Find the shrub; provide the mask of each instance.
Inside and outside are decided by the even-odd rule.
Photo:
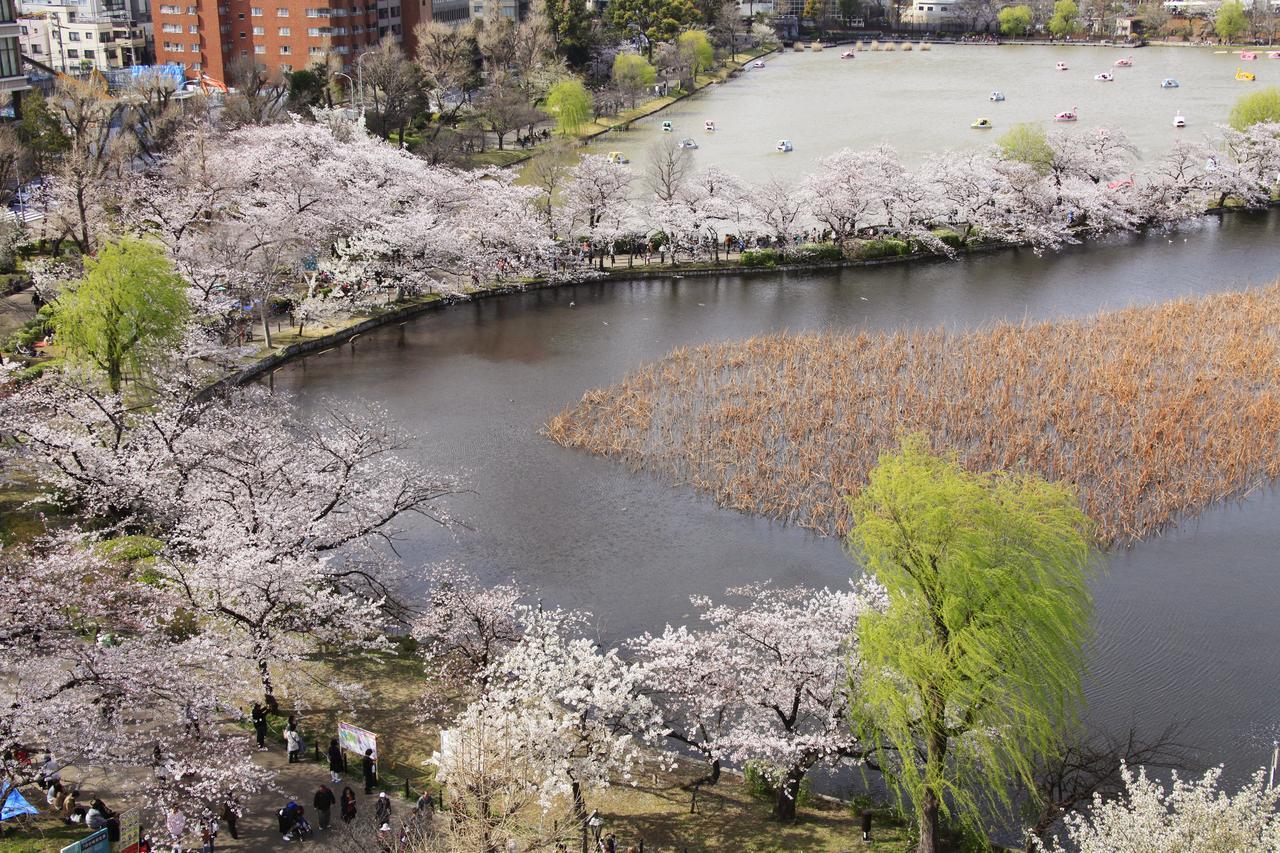
[[[963,248],[964,244],[960,235],[953,231],[944,229],[934,233],[939,238],[943,244],[953,249],[959,250]]]
[[[834,243],[807,243],[797,249],[794,256],[797,261],[811,263],[834,261],[842,260],[844,256],[841,247]]]
[[[743,251],[740,257],[740,265],[746,267],[774,267],[785,260],[786,256],[783,252],[773,249],[756,249]]]
[[[875,259],[902,256],[909,253],[909,244],[905,241],[892,238],[881,239],[864,241],[858,249],[858,257],[865,259]]]

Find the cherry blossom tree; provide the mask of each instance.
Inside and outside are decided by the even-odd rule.
[[[428,578],[431,585],[423,613],[413,620],[412,635],[421,645],[421,652],[438,679],[462,694],[483,686],[485,677],[495,662],[519,642],[523,634],[518,607],[528,594],[513,581],[488,586],[480,583],[477,578],[454,566],[446,564],[432,568]]]
[[[210,818],[226,803],[241,800],[269,784],[273,774],[253,763],[249,738],[222,730],[227,711],[217,697],[234,693],[235,674],[218,645],[196,631],[171,590],[156,582],[149,566],[152,543],[138,537],[100,541],[73,529],[0,554],[0,580],[7,592],[0,604],[0,772],[7,783],[24,784],[34,779],[41,763],[19,762],[20,748],[47,750],[59,764],[74,764],[83,771],[103,768],[114,774],[130,768],[143,772],[141,800],[154,820],[173,807],[193,820]]]
[[[200,620],[203,631],[230,660],[249,665],[269,704],[275,702],[271,664],[295,659],[324,643],[369,647],[382,645],[386,619],[402,620],[407,615],[393,594],[398,569],[382,544],[394,540],[396,520],[410,512],[447,522],[433,504],[453,487],[449,480],[428,475],[396,457],[404,440],[388,428],[380,411],[325,404],[304,418],[288,399],[254,387],[207,400],[178,388],[159,389],[152,405],[142,409],[64,377],[49,377],[0,402],[0,428],[19,439],[10,452],[61,499],[102,524],[145,530],[159,541],[154,568],[159,580]]]
[[[642,759],[641,744],[660,740],[665,733],[661,713],[643,693],[644,678],[640,667],[623,660],[617,649],[601,650],[595,642],[578,634],[578,617],[562,612],[522,606],[519,611],[524,634],[521,640],[488,669],[484,694],[467,708],[458,721],[463,730],[475,733],[481,725],[489,742],[503,743],[506,758],[528,768],[544,810],[559,798],[568,798],[575,825],[585,826],[587,792],[609,786],[617,778],[629,783]]]
[[[751,189],[751,198],[757,219],[770,236],[780,238],[789,243],[796,234],[801,230],[798,226],[805,203],[803,195],[798,188],[774,178]]]
[[[644,635],[632,644],[643,670],[645,687],[664,715],[670,738],[699,750],[712,763],[711,782],[718,777],[720,761],[758,762],[778,785],[774,813],[781,820],[795,820],[797,796],[804,778],[814,766],[862,762],[864,752],[850,725],[850,690],[856,690],[857,653],[853,638],[860,614],[882,605],[883,591],[869,580],[847,591],[781,589],[760,585],[729,590],[741,604],[716,604],[704,596],[692,599],[706,628],[669,627],[660,635]]]
[[[1188,850],[1222,853],[1231,851],[1280,849],[1280,817],[1276,812],[1280,789],[1268,785],[1263,770],[1254,775],[1253,781],[1234,794],[1219,789],[1222,767],[1212,769],[1199,779],[1183,779],[1175,772],[1168,787],[1148,777],[1144,767],[1134,771],[1122,765],[1125,790],[1118,799],[1106,801],[1096,796],[1090,813],[1066,816],[1066,845],[1056,838],[1051,846],[1040,848],[1058,853],[1072,850],[1081,853],[1110,853],[1121,850],[1136,853],[1173,853]]]
[[[630,201],[631,171],[623,165],[610,162],[607,157],[600,155],[585,155],[570,172],[564,191],[564,213],[570,224],[565,228],[575,236],[586,237],[592,244],[601,245],[611,242],[629,231],[633,212]],[[603,269],[603,253],[600,262]]]

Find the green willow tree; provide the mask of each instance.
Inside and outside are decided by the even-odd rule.
[[[910,801],[919,826],[918,853],[939,851],[940,820],[945,816],[980,833],[984,813],[1009,806],[1010,791],[1019,781],[1031,789],[1037,761],[1053,754],[1076,718],[1081,699],[1085,644],[1090,635],[1093,601],[1087,584],[1094,555],[1092,527],[1069,488],[1028,475],[968,473],[953,456],[934,455],[923,435],[906,437],[898,451],[882,456],[862,493],[850,502],[854,518],[847,545],[888,590],[888,609],[862,616],[858,629],[861,665],[856,677],[855,729],[901,802]]]
[[[185,281],[177,274],[159,246],[133,237],[104,245],[95,258],[85,258],[85,277],[58,296],[53,306],[53,323],[57,341],[71,361],[95,367],[105,373],[111,391],[118,394],[126,370],[140,372],[146,353],[180,340],[188,312]]]
[[[997,145],[1001,153],[1005,158],[1030,165],[1043,175],[1051,170],[1054,158],[1054,152],[1048,141],[1045,129],[1038,123],[1021,123],[1014,126],[999,138]]]
[[[1031,8],[1025,5],[1003,7],[998,14],[1000,32],[1004,35],[1017,38],[1026,35],[1031,29],[1033,22],[1033,14]]]
[[[1079,15],[1079,6],[1072,0],[1058,0],[1054,4],[1052,16],[1047,25],[1049,32],[1056,37],[1063,37],[1073,33],[1078,29]]]
[[[1218,8],[1214,22],[1214,29],[1216,33],[1224,43],[1231,43],[1236,41],[1250,26],[1242,3],[1237,0],[1227,0]]]
[[[1241,97],[1232,108],[1229,118],[1229,125],[1237,130],[1242,131],[1255,124],[1267,122],[1280,123],[1280,87],[1270,87]]]
[[[575,78],[569,78],[556,83],[549,92],[546,99],[546,111],[555,117],[557,128],[563,136],[576,135],[592,118],[592,97],[581,81]]]

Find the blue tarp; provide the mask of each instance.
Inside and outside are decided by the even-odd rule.
[[[29,804],[16,788],[0,785],[0,793],[4,793],[3,804],[0,808],[0,821],[26,814],[38,814],[37,809]]]

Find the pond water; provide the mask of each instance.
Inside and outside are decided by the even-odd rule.
[[[1121,128],[1145,160],[1165,154],[1177,138],[1210,138],[1241,94],[1280,83],[1280,60],[1241,61],[1237,54],[1220,54],[1205,48],[1150,47],[1137,50],[1084,46],[1016,46],[936,45],[928,51],[862,52],[853,60],[841,60],[841,47],[814,53],[784,53],[769,57],[763,69],[748,68],[739,78],[712,87],[624,130],[606,133],[591,146],[592,153],[622,152],[642,171],[650,148],[663,134],[661,122],[672,121],[672,136],[693,138],[701,147],[692,153],[697,166],[715,165],[756,182],[772,177],[794,181],[814,172],[821,159],[842,148],[867,149],[888,142],[911,164],[932,153],[991,144],[1014,123],[1037,122],[1058,129]],[[1077,124],[1053,124],[1052,115],[1078,106]],[[1233,79],[1237,66],[1256,73],[1257,81],[1250,84]],[[993,130],[973,130],[968,126],[980,116],[992,120]],[[780,138],[791,139],[795,151],[784,154],[774,150]],[[1115,59],[1132,56],[1133,68],[1113,68]],[[1180,112],[1189,122],[1183,130],[1173,128],[1173,117]],[[1001,90],[1007,100],[995,104],[987,100],[991,90]],[[1179,80],[1179,89],[1161,89],[1160,82],[1169,77]],[[1113,71],[1115,82],[1096,82],[1093,75]],[[716,133],[703,132],[708,118],[718,123]],[[1058,60],[1069,65],[1065,73],[1054,70]]]
[[[561,408],[675,347],[727,340],[771,331],[889,329],[940,325],[971,330],[1001,319],[1062,317],[1273,281],[1280,270],[1280,211],[1208,220],[1170,235],[1127,235],[1041,257],[1019,250],[969,260],[797,274],[784,273],[587,284],[482,300],[362,336],[356,344],[286,366],[273,376],[274,388],[296,393],[304,405],[320,397],[376,400],[416,443],[411,453],[432,470],[458,475],[470,491],[448,498],[448,509],[472,528],[447,532],[424,523],[410,527],[398,549],[411,566],[451,559],[491,582],[516,576],[551,604],[593,611],[607,640],[688,620],[690,594],[719,594],[728,586],[771,579],[780,584],[840,585],[854,572],[838,542],[719,508],[706,499],[599,457],[559,447],[538,434],[541,426]],[[1187,723],[1186,739],[1238,777],[1266,761],[1278,708],[1273,686],[1280,678],[1274,636],[1280,605],[1280,497],[1269,491],[1211,509],[1161,537],[1109,555],[1108,572],[1095,583],[1098,617],[1088,690],[1091,719],[1112,730],[1152,729],[1174,719]]]

